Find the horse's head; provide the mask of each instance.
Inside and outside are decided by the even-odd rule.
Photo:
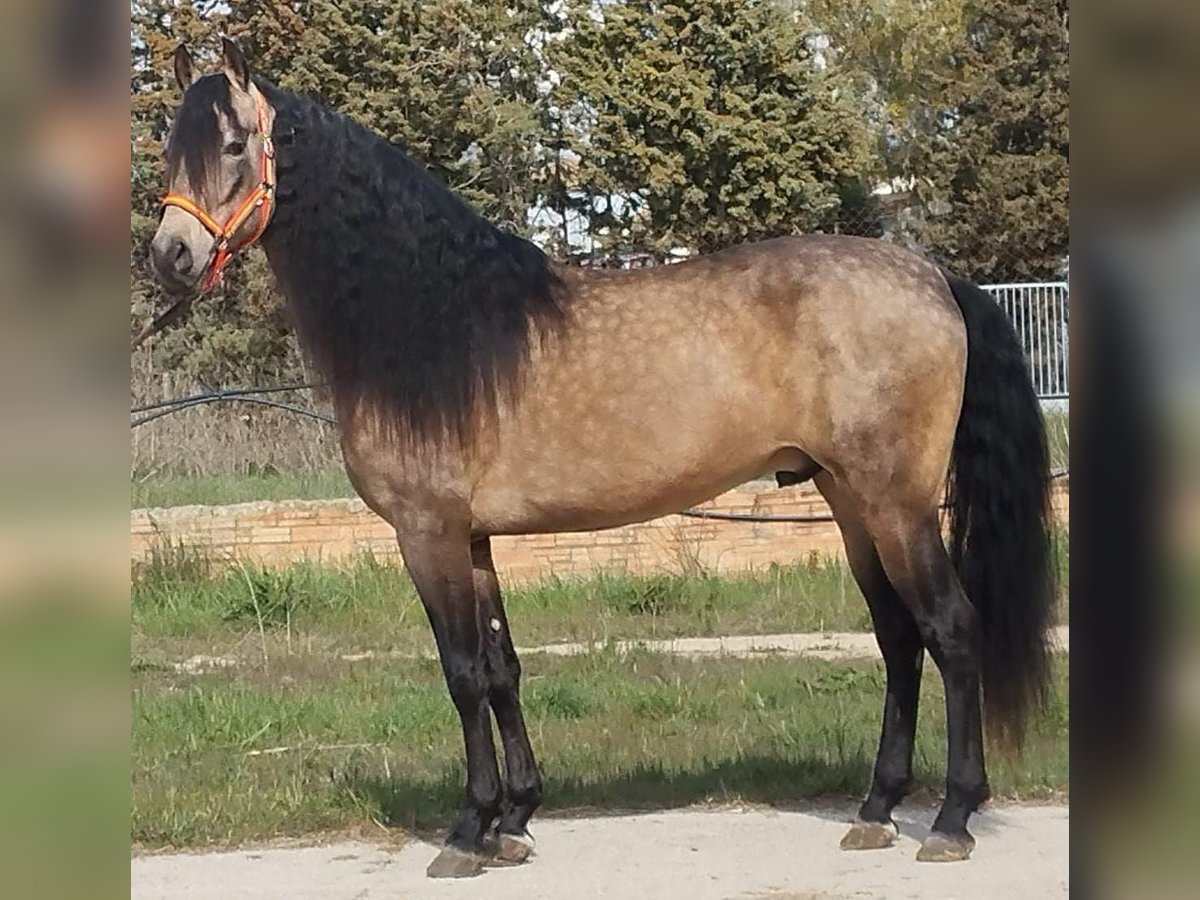
[[[215,285],[230,258],[259,238],[269,222],[274,206],[275,169],[271,130],[275,113],[251,77],[243,54],[226,38],[223,42],[223,73],[196,78],[190,53],[181,45],[174,55],[175,78],[183,94],[166,147],[167,192],[162,219],[152,243],[151,256],[156,274],[166,290],[176,295],[203,292]]]

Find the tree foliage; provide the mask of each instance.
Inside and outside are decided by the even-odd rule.
[[[138,325],[163,302],[145,264],[163,185],[161,147],[177,98],[170,57],[181,40],[213,68],[219,33],[238,39],[256,69],[287,88],[316,96],[398,143],[495,223],[538,239],[558,255],[665,258],[675,247],[700,252],[780,234],[818,230],[880,234],[882,218],[874,184],[885,176],[912,180],[916,239],[934,255],[974,279],[1054,277],[1067,248],[1067,43],[1066,0],[577,0],[133,0],[131,7],[131,312]],[[177,370],[201,382],[264,381],[297,375],[298,357],[262,254],[250,252],[181,327],[152,341],[152,368]]]
[[[925,176],[921,191],[930,213],[917,235],[928,251],[975,281],[1034,280],[1060,277],[1069,242],[1068,20],[1066,0],[974,0],[967,6],[966,37],[955,53],[946,91],[947,105],[938,136],[917,164]]]
[[[856,88],[858,111],[869,124],[876,147],[875,164],[878,175],[902,179],[915,174],[912,167],[913,152],[935,134],[955,51],[960,47],[964,34],[964,0],[794,0],[795,5],[805,8],[828,43],[830,56],[844,69]]]
[[[677,247],[702,251],[782,234],[836,227],[847,205],[864,195],[857,187],[869,162],[867,135],[846,80],[813,52],[810,24],[774,3],[715,0],[668,2],[625,0],[596,6],[587,0],[567,3],[565,37],[550,44],[550,65],[560,77],[554,96],[555,126],[567,155],[565,202],[588,219],[599,250],[609,252],[643,248],[661,256]]]

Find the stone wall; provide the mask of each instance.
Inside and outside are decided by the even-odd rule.
[[[634,573],[696,571],[727,573],[802,560],[813,554],[841,556],[841,538],[834,522],[770,523],[718,521],[672,515],[650,522],[597,532],[494,538],[492,551],[501,576],[514,581],[538,581],[550,576],[571,577],[603,570],[620,570]],[[217,507],[197,506],[134,510],[131,515],[133,562],[147,561],[156,546],[181,545],[194,548],[216,562],[240,562],[279,567],[301,559],[335,563],[366,553],[389,558],[398,555],[393,531],[358,499],[347,500],[260,502]],[[724,512],[776,515],[827,515],[829,507],[810,484],[782,489],[762,482],[729,491],[703,507]],[[1069,516],[1069,487],[1065,481],[1055,486],[1054,505],[1057,518],[1065,524]]]

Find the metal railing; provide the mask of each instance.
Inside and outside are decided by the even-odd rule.
[[[995,297],[1012,321],[1026,354],[1036,392],[1042,400],[1059,400],[1069,398],[1069,288],[1067,282],[1028,282],[985,285],[981,286]]]

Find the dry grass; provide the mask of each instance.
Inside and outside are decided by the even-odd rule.
[[[159,418],[133,430],[131,440],[131,478],[135,485],[170,481],[181,478],[232,476],[308,475],[340,470],[341,462],[335,430],[324,423],[281,410],[238,402],[223,402],[191,408]],[[146,354],[138,354],[131,375],[131,406],[138,407],[205,392],[212,389],[167,372],[157,372]],[[303,408],[327,410],[325,399],[312,389],[272,397]],[[270,384],[297,383],[295,377],[270,380]]]

